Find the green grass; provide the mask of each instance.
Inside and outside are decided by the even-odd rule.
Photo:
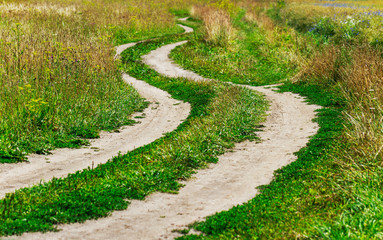
[[[204,236],[191,235],[179,239],[289,239],[311,237],[316,231],[315,227],[318,221],[329,222],[333,220],[342,209],[333,206],[343,204],[344,200],[327,181],[341,169],[334,162],[330,153],[337,147],[348,147],[340,143],[344,120],[341,113],[344,107],[344,103],[342,99],[318,86],[301,84],[284,84],[281,89],[285,91],[292,91],[308,97],[310,102],[326,107],[318,111],[318,116],[316,120],[320,127],[319,132],[312,138],[307,146],[296,153],[298,160],[276,171],[274,180],[270,184],[259,187],[260,194],[248,202],[212,216],[208,217],[206,221],[193,224],[192,227],[202,232]]]
[[[193,224],[192,227],[204,233],[203,236],[189,235],[180,239],[381,239],[383,226],[382,155],[381,149],[383,136],[381,129],[382,116],[380,82],[349,82],[354,75],[358,79],[381,79],[379,64],[381,58],[368,47],[379,48],[381,44],[375,40],[380,38],[381,20],[371,22],[372,28],[359,25],[360,35],[346,35],[351,25],[341,28],[326,21],[318,22],[312,20],[317,16],[296,7],[296,13],[287,16],[284,1],[278,1],[278,6],[267,13],[276,21],[290,20],[289,24],[302,33],[296,33],[281,23],[262,28],[255,22],[263,20],[248,21],[241,12],[232,23],[238,31],[238,38],[226,45],[215,45],[205,41],[203,30],[184,36],[165,35],[162,39],[137,45],[123,54],[121,69],[136,77],[171,93],[174,98],[190,102],[192,106],[192,114],[178,129],[149,145],[113,159],[107,163],[96,168],[83,170],[62,179],[57,179],[29,188],[21,189],[0,200],[0,235],[18,234],[27,231],[41,231],[54,230],[57,223],[79,222],[108,215],[111,211],[126,208],[129,204],[125,199],[142,199],[153,191],[176,192],[181,185],[176,180],[188,178],[197,169],[217,161],[217,157],[236,142],[246,139],[256,140],[254,132],[265,111],[266,102],[253,92],[218,82],[196,83],[181,79],[171,79],[160,76],[139,62],[140,56],[164,44],[191,38],[189,43],[176,49],[172,54],[176,62],[206,77],[227,81],[252,85],[260,85],[284,81],[305,68],[313,71],[303,72],[301,81],[294,83],[287,82],[281,87],[281,91],[291,91],[307,96],[310,102],[323,106],[316,120],[321,128],[306,147],[297,152],[298,160],[276,171],[274,180],[268,185],[259,187],[260,193],[247,203],[209,217],[203,222]],[[347,59],[330,52],[324,52],[322,45],[337,47],[341,44],[344,49],[356,50],[362,41],[368,42],[368,46],[347,54],[350,58],[371,60],[362,66],[350,64]],[[126,42],[145,37],[136,32],[128,36],[121,29],[116,32],[116,43]],[[201,26],[199,19],[192,19],[186,24],[193,27]],[[185,10],[173,9],[173,15],[186,16]],[[257,6],[258,1],[252,9],[256,9],[255,16],[261,17],[263,13]],[[289,56],[299,56],[302,62],[292,60]],[[175,26],[169,33],[181,31]],[[305,34],[314,25],[315,31]],[[331,59],[335,59],[335,66],[331,66]],[[331,76],[324,80],[319,76]],[[322,13],[333,13],[325,9]],[[95,131],[83,133],[93,135]]]
[[[382,239],[383,224],[381,220],[383,215],[382,201],[383,197],[382,165],[383,155],[381,151],[382,141],[381,120],[382,122],[381,92],[375,89],[381,89],[380,81],[374,79],[381,79],[380,65],[374,62],[381,62],[381,53],[379,44],[372,44],[371,39],[380,34],[374,27],[382,23],[376,23],[374,17],[370,18],[371,27],[362,24],[358,25],[361,35],[344,35],[349,26],[337,27],[332,31],[325,21],[315,25],[317,29],[313,32],[307,34],[304,28],[306,18],[300,19],[300,15],[290,16],[302,29],[298,36],[305,40],[303,44],[309,45],[316,57],[305,56],[302,72],[294,83],[287,82],[281,87],[282,91],[292,91],[308,97],[309,102],[326,107],[319,111],[317,121],[321,128],[306,147],[297,152],[298,160],[275,172],[275,179],[268,185],[259,187],[260,193],[247,203],[209,217],[203,222],[194,223],[191,227],[202,232],[202,235],[187,235],[179,239]],[[280,13],[285,6],[281,6],[268,12],[277,22],[282,20]],[[297,14],[308,15],[313,14],[301,5],[297,5]],[[346,49],[346,54],[330,51],[339,48]],[[364,69],[372,65],[375,70]],[[276,24],[276,29],[285,26]],[[221,80],[227,81],[224,75]],[[283,19],[287,22],[291,19]],[[189,231],[184,229],[185,234]]]
[[[156,191],[169,192],[176,192],[180,186],[177,180],[188,178],[198,168],[204,167],[209,163],[217,161],[217,157],[238,142],[247,139],[256,140],[255,132],[259,123],[264,119],[267,102],[260,96],[253,91],[217,82],[198,83],[182,79],[171,79],[161,76],[141,63],[140,56],[166,43],[178,40],[188,36],[177,36],[140,44],[135,47],[127,50],[122,55],[123,69],[136,78],[142,79],[153,85],[170,92],[174,98],[187,101],[192,105],[191,115],[179,126],[177,130],[150,144],[123,155],[114,158],[107,163],[99,166],[94,169],[87,169],[71,174],[67,178],[57,179],[28,188],[21,189],[7,195],[4,199],[0,200],[0,235],[7,235],[18,234],[28,231],[48,231],[55,230],[55,224],[60,223],[81,222],[88,219],[104,217],[114,210],[119,210],[127,208],[129,203],[126,199],[142,199],[149,194]]]
[[[97,0],[93,1],[67,0],[48,1],[42,0],[31,1],[27,0],[11,0],[0,3],[0,152],[0,163],[12,163],[26,160],[26,155],[32,153],[47,154],[55,148],[70,147],[78,147],[89,142],[86,138],[97,138],[101,130],[111,130],[134,122],[128,118],[134,112],[140,111],[147,105],[132,87],[123,82],[121,75],[113,58],[114,50],[113,46],[128,42],[179,33],[184,30],[176,25],[174,16],[168,11],[174,3],[173,11],[179,11],[195,1],[149,1],[133,0],[128,2],[123,0],[109,1]]]
[[[243,11],[232,21],[238,31],[240,36],[229,46],[224,46],[209,44],[204,40],[204,34],[202,26],[197,31],[188,43],[175,49],[171,54],[172,59],[177,63],[186,68],[190,69],[207,78],[218,79],[235,83],[253,85],[263,85],[277,83],[285,80],[296,72],[296,65],[279,53],[287,50],[288,46],[293,40],[289,34],[285,32],[285,37],[278,39],[278,46],[266,38],[265,32],[254,23],[246,22],[244,19],[245,12]],[[194,21],[194,24],[199,23]]]

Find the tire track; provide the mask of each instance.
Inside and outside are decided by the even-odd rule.
[[[151,103],[142,113],[135,113],[131,118],[140,117],[139,123],[131,126],[126,126],[119,129],[118,132],[101,132],[100,138],[90,140],[91,145],[77,149],[69,149],[67,148],[54,150],[51,155],[41,155],[33,154],[28,156],[28,162],[24,162],[15,164],[0,164],[0,197],[4,197],[6,193],[12,192],[18,189],[37,184],[43,181],[48,181],[54,177],[58,178],[67,176],[67,174],[90,167],[92,168],[107,161],[120,152],[125,153],[150,143],[161,137],[166,133],[175,130],[182,121],[187,118],[190,112],[190,104],[173,99],[168,93],[152,86],[143,81],[138,80],[124,73],[122,77],[125,82],[133,86],[143,98]],[[116,48],[116,59],[123,50],[134,45],[137,43],[130,43]]]
[[[179,235],[171,230],[187,227],[190,223],[200,220],[217,212],[230,209],[232,206],[243,203],[253,198],[257,193],[256,187],[271,182],[275,170],[290,163],[297,158],[292,154],[305,146],[311,136],[317,132],[319,126],[311,120],[315,117],[315,110],[320,107],[306,104],[303,98],[298,95],[290,93],[276,93],[271,88],[243,86],[263,93],[269,100],[271,105],[268,117],[265,123],[264,132],[258,132],[263,141],[259,143],[246,141],[235,145],[234,151],[220,155],[218,164],[211,164],[208,169],[204,169],[195,174],[193,179],[185,182],[186,186],[180,190],[178,194],[155,193],[149,196],[143,201],[133,200],[127,210],[113,212],[110,217],[67,225],[59,225],[62,231],[57,233],[29,233],[23,235],[22,239],[172,239]],[[172,77],[187,77],[199,81],[210,80],[201,77],[174,64],[168,57],[170,50],[186,42],[181,42],[164,46],[143,57],[144,61],[161,74]]]

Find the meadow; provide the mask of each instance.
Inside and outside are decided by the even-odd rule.
[[[180,186],[177,180],[189,178],[196,168],[204,167],[236,142],[248,139],[256,140],[255,130],[264,118],[267,104],[257,93],[224,83],[229,82],[253,85],[283,83],[279,91],[291,91],[306,96],[309,102],[323,106],[316,120],[321,128],[308,145],[297,153],[298,160],[275,172],[275,178],[270,184],[259,188],[260,194],[248,202],[212,216],[191,226],[205,235],[188,235],[186,230],[183,239],[383,239],[382,148],[383,130],[382,87],[383,67],[382,14],[379,1],[197,1],[121,1],[96,1],[62,0],[53,4],[49,1],[13,1],[0,5],[1,30],[0,55],[1,76],[0,105],[0,155],[3,162],[23,161],[27,153],[45,153],[56,147],[74,147],[87,143],[85,138],[96,137],[101,129],[110,130],[131,122],[128,118],[131,113],[143,109],[146,105],[133,88],[123,83],[120,77],[120,70],[169,92],[173,97],[192,103],[192,114],[176,131],[149,145],[117,157],[103,165],[8,194],[0,203],[0,235],[10,235],[30,231],[54,230],[57,223],[79,222],[108,215],[112,210],[125,209],[128,205],[127,199],[142,199],[153,191],[176,192]],[[171,56],[177,63],[206,77],[220,80],[207,83],[197,83],[160,76],[139,61],[141,56],[162,45],[188,38],[189,43],[174,50]],[[157,38],[125,51],[118,62],[113,61],[114,45],[150,38]],[[182,30],[176,26],[176,16],[188,16],[192,16],[186,24],[196,29],[195,34],[179,35]]]
[[[243,41],[246,31],[230,44],[244,46],[245,42],[264,40],[255,47],[255,52],[261,53],[252,60],[271,61],[287,69],[276,72],[281,73],[285,72],[281,91],[292,91],[308,97],[310,102],[323,106],[316,120],[321,127],[319,133],[312,138],[308,146],[297,153],[297,161],[277,171],[271,184],[260,187],[261,194],[245,204],[215,215],[200,223],[196,223],[191,226],[205,234],[198,236],[194,235],[186,236],[180,239],[382,239],[382,196],[381,164],[383,159],[382,152],[382,46],[381,40],[382,16],[379,1],[276,1],[270,8],[270,4],[261,1],[246,3],[247,11],[244,16],[230,15],[232,26],[240,31],[243,25],[255,24],[258,28],[248,40]],[[207,40],[203,32],[193,43],[173,54],[177,62],[206,76],[214,75],[224,81],[246,82],[246,77],[236,74],[234,78],[227,77],[214,70],[213,64],[207,67],[212,55],[195,48]],[[212,50],[219,56],[229,56],[234,53],[246,51],[242,46],[239,51],[233,51],[229,48],[216,47]],[[229,57],[221,58],[222,64],[231,69],[239,69],[235,63],[242,61],[238,55],[233,62]],[[250,84],[258,85],[263,83],[263,78],[254,74]],[[186,51],[187,55],[200,65],[204,64],[208,71],[180,55]],[[203,11],[196,15],[204,20]],[[281,81],[276,77],[267,80]],[[277,55],[279,61],[273,61]],[[271,63],[270,70],[275,71]]]
[[[0,89],[0,162],[12,162],[23,161],[28,153],[36,153],[45,154],[56,147],[77,147],[87,143],[86,138],[98,138],[100,130],[111,130],[133,122],[129,117],[133,112],[142,110],[146,105],[134,89],[122,82],[118,67],[113,58],[115,45],[133,41],[183,31],[176,24],[168,9],[171,2],[113,1],[113,3],[102,1],[74,1],[5,1],[0,6]],[[183,7],[181,2],[178,6]]]
[[[66,105],[72,101],[83,101],[89,105],[94,103],[90,95],[97,95],[97,86],[100,93],[100,102],[111,108],[113,104],[118,104],[105,97],[107,93],[116,97],[130,99],[126,106],[114,106],[123,114],[124,122],[115,122],[113,126],[92,126],[93,135],[75,133],[74,136],[82,141],[84,137],[96,137],[99,129],[109,129],[126,123],[131,112],[142,108],[145,104],[130,86],[123,83],[120,75],[122,70],[131,75],[169,92],[175,98],[189,102],[192,106],[192,111],[189,117],[177,130],[146,146],[115,158],[104,164],[71,174],[67,178],[55,179],[10,193],[0,201],[0,235],[19,234],[28,231],[53,231],[58,223],[80,222],[89,219],[107,216],[111,211],[127,208],[129,199],[142,199],[153,191],[175,192],[180,186],[177,180],[189,178],[196,168],[205,167],[208,163],[217,161],[217,156],[223,153],[236,142],[248,139],[256,140],[255,130],[264,118],[267,102],[255,92],[219,82],[203,83],[195,83],[182,79],[171,79],[161,76],[141,63],[139,57],[164,44],[188,38],[188,35],[177,35],[183,30],[175,25],[175,14],[184,14],[183,3],[177,5],[182,9],[174,9],[170,3],[137,2],[137,8],[127,7],[122,0],[118,5],[107,5],[109,9],[91,3],[62,1],[62,5],[75,4],[82,13],[67,22],[52,20],[44,16],[43,20],[49,19],[57,31],[71,30],[62,35],[62,44],[50,39],[45,40],[45,44],[52,44],[56,47],[40,62],[44,67],[45,61],[55,66],[48,65],[53,72],[49,79],[64,80],[69,78],[84,85],[82,95],[76,99],[73,95],[78,90],[67,84],[62,84],[59,89],[66,101],[56,101],[71,110],[60,113],[61,121],[66,122],[73,118],[74,121],[88,121],[69,114],[74,108]],[[73,39],[67,33],[76,28],[93,21],[95,13],[99,13],[94,31],[84,36],[79,36],[77,47],[84,47],[84,51],[73,50],[77,54],[89,55],[82,67],[76,67],[78,73],[71,68],[74,59],[69,59],[70,65],[61,66],[63,58],[70,58],[61,51],[72,51],[64,42],[68,40],[75,41],[82,32],[74,32]],[[114,9],[131,9],[134,13],[141,12],[139,25],[126,24],[125,18],[119,27],[115,21],[101,22],[114,15]],[[114,61],[113,45],[153,37],[159,37],[156,41],[144,42],[124,52],[120,60]],[[18,5],[22,11],[35,11],[39,14],[40,8],[32,4],[27,8],[23,5]],[[27,90],[42,83],[38,82],[34,85],[16,86],[19,91],[34,92]],[[91,61],[107,63],[89,69],[85,63]],[[103,82],[118,84],[108,93]],[[34,135],[26,134],[24,138],[33,139],[38,132],[44,136],[48,135],[39,129]],[[51,95],[38,106],[47,106],[53,97]],[[115,112],[104,112],[105,119],[113,118]],[[59,16],[56,11],[58,7],[49,5],[48,10],[54,9],[53,17]],[[20,42],[28,39],[26,34],[20,34]],[[93,78],[82,78],[83,71]],[[87,114],[93,113],[85,108],[80,111]],[[47,80],[47,86],[59,87]],[[103,78],[95,78],[99,72],[103,73]],[[9,139],[10,144],[17,145],[17,141]],[[126,18],[129,12],[125,12],[119,17]],[[8,9],[15,9],[14,5],[7,5]],[[17,26],[34,22],[30,20]],[[29,147],[30,152],[40,152]],[[70,22],[69,28],[61,28]],[[52,75],[60,70],[61,75]],[[108,70],[107,65],[111,68],[113,75]],[[79,124],[83,130],[86,124]],[[6,10],[13,14],[16,10]],[[88,26],[84,26],[85,31],[89,31]],[[100,106],[91,106],[93,110]],[[55,136],[48,136],[55,141]],[[46,54],[42,47],[41,52]]]

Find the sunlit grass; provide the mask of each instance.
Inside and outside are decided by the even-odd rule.
[[[212,6],[194,6],[191,12],[193,17],[196,17],[201,19],[204,25],[203,32],[205,40],[212,45],[227,47],[230,47],[235,44],[235,42],[238,37],[236,30],[232,25],[231,17],[229,12],[224,9],[218,7]]]
[[[101,129],[109,130],[132,122],[128,116],[133,112],[141,109],[146,105],[134,89],[122,82],[120,72],[114,60],[114,45],[183,31],[175,23],[175,19],[170,10],[184,9],[190,2],[180,1],[175,8],[169,1],[88,1],[72,0],[50,1],[31,1],[15,0],[0,3],[0,117],[0,162],[9,162],[23,160],[25,155],[32,152],[43,153],[58,147],[75,147],[86,142],[82,138],[97,137]]]
[[[194,9],[195,18],[205,19],[205,30],[196,34],[190,43],[176,50],[173,55],[180,62],[209,77],[216,77],[222,80],[253,84],[265,84],[292,78],[294,83],[285,85],[284,89],[305,94],[314,102],[325,106],[317,120],[322,128],[309,146],[298,153],[298,161],[277,172],[276,179],[271,185],[262,187],[263,193],[247,204],[211,218],[199,228],[209,235],[205,238],[263,238],[302,238],[363,239],[381,238],[382,199],[383,123],[382,64],[382,17],[380,1],[286,1],[275,1],[270,9],[270,2],[258,1],[228,1],[224,0],[201,7],[199,3]],[[146,1],[121,2],[65,0],[53,4],[48,1],[15,1],[11,4],[0,5],[1,13],[0,73],[3,79],[0,106],[1,122],[2,156],[22,157],[23,152],[12,143],[26,132],[29,138],[18,145],[23,147],[27,141],[44,142],[38,134],[44,127],[55,133],[61,133],[68,128],[63,123],[70,122],[79,136],[96,136],[98,131],[91,126],[85,131],[84,127],[98,106],[104,106],[103,121],[110,118],[110,103],[115,96],[112,90],[117,88],[124,96],[127,92],[134,100],[139,98],[119,80],[119,73],[112,61],[113,45],[181,31],[174,24],[174,19],[167,10],[177,5],[171,12],[185,14],[183,7],[194,2]],[[147,167],[153,163],[153,173],[158,173],[155,159],[162,157],[170,159],[166,166],[177,171],[155,175],[146,182],[140,180],[148,179],[144,172],[133,180],[130,195],[139,198],[153,190],[151,182],[157,176],[171,184],[159,189],[174,190],[179,186],[173,182],[173,172],[178,172],[182,178],[190,172],[181,172],[191,166],[204,166],[200,159],[213,160],[214,156],[198,152],[197,139],[204,138],[215,154],[228,144],[210,132],[220,131],[218,124],[228,117],[235,120],[237,115],[220,110],[239,105],[237,90],[217,87],[213,86],[218,96],[208,108],[197,108],[201,116],[208,111],[221,114],[216,120],[209,119],[190,121],[190,132],[179,131],[174,139],[166,138],[166,144],[160,143],[115,160],[132,164],[131,158]],[[127,183],[114,174],[116,187],[110,188],[110,182],[101,178],[89,178],[86,171],[73,177],[81,188],[88,180],[89,188],[84,191],[105,206],[113,191],[115,203],[113,209],[126,207],[119,183]],[[152,83],[163,87],[176,94],[197,92],[196,105],[207,102],[201,94],[212,87],[162,79],[147,69],[127,64],[126,69]],[[42,209],[51,209],[50,205],[33,205],[37,199],[49,199],[66,209],[66,201],[50,199],[48,190],[45,197],[26,188],[15,195],[24,196],[23,191],[32,191],[26,203]],[[18,222],[18,212],[9,212],[9,205],[22,212],[19,202],[10,197],[3,201],[3,217]],[[95,212],[78,214],[79,219],[101,216],[112,209],[95,209],[93,203],[87,206]],[[58,182],[69,189],[74,186],[70,179],[48,183],[53,193]],[[74,192],[64,193],[76,204],[81,204]],[[72,221],[72,211],[62,216],[62,222]],[[103,182],[106,195],[100,195],[97,181]],[[75,138],[61,143],[77,145],[82,141]],[[110,84],[111,93],[105,96],[104,88]],[[185,164],[176,166],[173,157]],[[198,128],[210,133],[206,135],[197,132]],[[237,100],[230,102],[223,101],[224,97]],[[11,227],[2,234],[14,233]],[[169,144],[175,144],[172,151],[168,151]],[[45,145],[32,151],[48,149]],[[23,226],[17,231],[21,232],[30,226]],[[33,220],[42,223],[40,216]],[[126,167],[126,173],[134,171]],[[96,170],[103,176],[104,170]],[[144,183],[137,188],[136,182]],[[97,96],[88,96],[91,91]],[[176,145],[191,140],[188,144]]]
[[[162,138],[150,144],[123,155],[118,156],[94,169],[85,169],[61,179],[53,179],[48,182],[29,188],[25,188],[9,194],[0,202],[0,235],[7,235],[18,234],[28,231],[42,231],[55,230],[55,224],[62,223],[81,222],[87,219],[103,217],[112,211],[125,209],[128,205],[127,199],[142,199],[153,191],[176,192],[180,187],[179,179],[186,179],[198,168],[204,167],[209,163],[216,162],[218,155],[222,154],[236,142],[257,139],[255,132],[260,122],[264,120],[267,103],[263,97],[251,90],[214,81],[196,82],[185,79],[170,79],[160,75],[143,64],[139,60],[141,56],[167,43],[173,42],[186,37],[183,35],[170,37],[140,44],[122,53],[122,68],[130,75],[143,80],[172,94],[174,98],[190,102],[192,106],[191,114],[184,123],[180,125],[176,131],[167,134]]]
[[[261,194],[245,204],[215,215],[193,226],[205,234],[198,236],[186,236],[182,239],[251,239],[255,238],[266,239],[382,239],[382,210],[380,206],[383,198],[382,187],[383,136],[382,125],[383,121],[382,66],[382,26],[383,14],[380,10],[381,1],[275,1],[272,8],[261,1],[247,3],[247,11],[244,18],[247,22],[256,23],[259,28],[264,30],[264,35],[270,44],[275,40],[283,45],[287,39],[292,38],[291,45],[282,56],[294,56],[297,64],[297,74],[290,78],[294,82],[285,84],[282,89],[296,92],[306,95],[311,101],[326,107],[321,111],[317,120],[321,128],[319,134],[314,137],[309,145],[298,152],[298,160],[289,166],[278,171],[275,179],[270,185],[260,187]],[[279,50],[280,45],[265,44],[256,49],[266,49],[271,52]],[[198,51],[184,46],[183,50]],[[187,64],[198,70],[198,65]],[[235,62],[231,59],[226,60],[230,63]],[[296,51],[301,48],[305,51]],[[240,39],[246,41],[250,39]]]
[[[202,28],[197,31],[194,37],[189,43],[182,46],[172,52],[172,56],[175,61],[185,67],[192,69],[205,77],[244,84],[261,85],[283,82],[297,71],[297,67],[301,65],[304,58],[312,52],[311,46],[305,42],[306,40],[296,33],[292,28],[279,26],[273,23],[272,19],[268,16],[265,7],[270,5],[264,4],[258,5],[250,1],[245,7],[241,1],[241,5],[225,9],[216,6],[212,6],[201,8],[196,7],[193,13],[194,19],[199,19],[204,23]],[[235,36],[229,41],[211,41],[207,32],[209,32],[206,21],[212,24],[211,19],[204,19],[205,14],[213,11],[227,17],[227,21],[230,25],[225,32],[235,32]],[[223,27],[226,24],[221,24],[217,21],[215,25]],[[246,11],[242,8],[246,7]]]

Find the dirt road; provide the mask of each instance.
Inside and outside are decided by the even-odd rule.
[[[110,217],[97,220],[91,220],[81,224],[61,225],[62,232],[44,234],[38,233],[31,233],[23,235],[22,239],[171,239],[179,235],[171,230],[182,228],[191,223],[219,211],[226,210],[233,206],[250,200],[257,192],[256,187],[270,182],[276,169],[288,164],[297,158],[292,154],[297,151],[307,143],[310,136],[314,135],[319,126],[311,120],[315,117],[315,111],[319,107],[314,105],[307,105],[299,95],[288,93],[276,93],[271,88],[245,86],[261,92],[269,99],[271,105],[269,115],[263,132],[259,132],[259,136],[264,140],[260,143],[246,141],[235,145],[234,151],[220,156],[218,164],[213,164],[207,169],[201,170],[189,181],[185,182],[186,186],[180,190],[179,194],[172,194],[156,193],[147,197],[145,201],[133,201],[127,210],[114,212]],[[144,61],[161,74],[173,77],[188,77],[195,80],[203,81],[207,80],[189,71],[183,70],[169,59],[168,55],[173,48],[186,42],[181,42],[175,44],[167,45],[154,51],[143,57]]]
[[[52,151],[52,155],[40,155],[34,154],[28,156],[28,162],[13,164],[0,164],[0,197],[4,197],[6,193],[15,191],[17,189],[34,185],[42,181],[47,181],[53,178],[65,177],[68,173],[72,173],[90,167],[95,167],[99,164],[104,163],[120,152],[125,153],[139,147],[146,145],[163,136],[163,134],[175,130],[182,121],[187,118],[190,112],[190,104],[173,99],[168,93],[152,86],[143,81],[133,78],[126,74],[122,75],[125,82],[132,85],[150,104],[143,112],[134,114],[132,118],[139,116],[139,123],[132,126],[122,127],[118,132],[102,132],[100,138],[91,140],[91,145],[78,149],[60,149]],[[134,45],[134,44],[123,45],[125,49]],[[124,48],[119,48],[118,51],[122,52]]]

